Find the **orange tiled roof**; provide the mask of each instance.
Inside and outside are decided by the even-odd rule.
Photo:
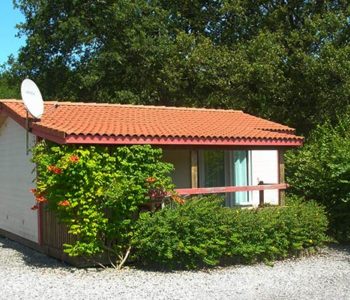
[[[43,117],[39,120],[30,119],[30,127],[33,133],[39,136],[59,143],[120,144],[141,144],[145,143],[154,144],[199,145],[226,145],[297,146],[302,144],[303,138],[295,135],[295,131],[292,128],[235,110],[200,109],[194,108],[109,104],[58,102],[45,102],[45,111]],[[26,112],[21,100],[0,100],[0,110],[12,117],[24,127]]]

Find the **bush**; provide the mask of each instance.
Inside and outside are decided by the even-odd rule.
[[[287,256],[308,248],[322,245],[326,240],[325,231],[327,227],[327,219],[323,209],[314,202],[302,203],[298,201],[287,207],[271,207],[260,209],[233,209],[222,207],[222,200],[213,197],[191,199],[185,205],[172,208],[168,207],[158,212],[152,213],[143,213],[137,221],[136,228],[132,242],[135,250],[134,256],[140,263],[162,267],[179,268],[193,268],[207,266],[213,266],[223,262],[239,260],[246,263],[250,263],[262,260],[269,261]]]
[[[292,194],[304,197],[308,200],[313,199],[325,206],[329,215],[331,232],[338,240],[350,240],[350,138],[350,111],[339,120],[338,125],[334,126],[327,122],[312,132],[305,146],[298,150],[287,153],[286,158],[287,181],[293,186],[290,191]]]
[[[195,198],[184,205],[179,205],[174,208],[168,207],[155,213],[145,213],[141,214],[136,226],[133,241],[137,257],[145,263],[155,263],[173,268],[176,267],[185,267],[192,268],[203,263],[206,265],[216,265],[221,257],[224,256],[228,241],[224,233],[229,231],[229,224],[224,218],[229,211],[221,208],[222,199],[217,199],[213,197],[209,197],[205,199]]]
[[[243,262],[251,263],[262,260],[269,261],[286,257],[292,254],[296,254],[300,251],[312,247],[321,246],[327,239],[325,233],[327,229],[328,222],[324,210],[314,202],[307,202],[295,201],[288,206],[284,207],[268,207],[261,209],[236,211],[231,221],[232,233],[230,238],[231,242],[228,255],[240,257]]]

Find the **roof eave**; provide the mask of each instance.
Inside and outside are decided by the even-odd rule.
[[[25,128],[25,119],[2,103],[0,101],[0,112],[5,115],[11,118],[15,121],[20,125]]]
[[[31,117],[28,124],[29,128],[28,128],[31,133],[41,138],[49,140],[55,142],[59,144],[64,144],[66,143],[65,138],[65,134],[61,132],[55,132],[55,133],[51,130],[47,130],[41,126],[35,123],[33,123],[33,119]],[[26,130],[26,119],[7,107],[0,102],[0,112],[5,115],[11,118],[15,121],[22,127]]]
[[[55,133],[51,131],[46,130],[36,126],[32,128],[31,132],[35,135],[43,139],[44,139],[60,144],[66,144],[65,134],[63,133]]]
[[[265,146],[288,147],[297,147],[303,144],[303,139],[273,139],[263,138],[261,139],[255,138],[200,138],[194,137],[190,138],[180,137],[162,137],[140,136],[119,136],[97,135],[78,135],[73,134],[65,136],[65,144],[102,144],[109,145],[113,144],[118,145],[145,144],[157,145],[196,146]]]

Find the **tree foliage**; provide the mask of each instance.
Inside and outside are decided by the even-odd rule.
[[[0,99],[8,99],[12,98],[15,99],[19,97],[19,89],[14,88],[14,86],[9,83],[10,78],[11,76],[7,71],[3,70],[2,73],[0,70]],[[1,71],[1,67],[0,69]]]
[[[339,123],[334,127],[328,122],[317,127],[311,134],[308,141],[302,149],[295,151],[291,151],[286,155],[287,175],[287,179],[291,186],[291,192],[297,195],[303,196],[308,200],[312,199],[317,201],[326,207],[330,217],[331,232],[340,240],[350,240],[350,139],[350,110],[339,119]]]
[[[350,100],[350,71],[349,20],[350,6],[347,1],[290,0],[245,0],[241,1],[225,0],[195,0],[191,1],[155,0],[150,1],[102,0],[15,0],[15,5],[24,13],[25,21],[19,25],[20,34],[27,36],[27,43],[20,51],[18,59],[10,63],[12,76],[10,83],[15,85],[27,75],[37,81],[46,99],[66,99],[70,100],[193,106],[243,109],[248,112],[283,122],[298,128],[299,132],[306,132],[326,116],[333,118]]]

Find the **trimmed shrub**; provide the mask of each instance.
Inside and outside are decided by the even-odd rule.
[[[287,207],[268,207],[260,209],[233,209],[222,207],[222,200],[211,196],[212,197],[196,198],[189,201],[184,205],[173,208],[169,207],[154,213],[143,213],[137,221],[133,239],[134,257],[141,263],[148,265],[155,265],[159,267],[182,268],[194,268],[206,266],[212,266],[232,260],[248,263],[264,260],[269,261],[295,254],[304,249],[322,245],[327,239],[325,232],[328,224],[324,209],[313,202],[302,203],[298,201]]]
[[[228,256],[239,256],[243,262],[250,263],[262,260],[266,262],[296,254],[304,249],[312,247],[321,246],[327,239],[325,233],[327,229],[328,222],[324,209],[319,206],[314,202],[309,202],[293,201],[288,207],[267,207],[262,209],[246,210],[236,210],[230,223],[232,227],[231,242],[229,249]]]
[[[209,197],[205,199],[195,198],[183,205],[178,205],[174,208],[168,207],[160,211],[153,213],[148,212],[141,214],[137,222],[136,229],[134,233],[133,242],[136,257],[144,263],[155,263],[172,268],[183,267],[192,268],[202,264],[207,265],[216,265],[224,255],[226,250],[228,241],[226,233],[229,233],[228,223],[224,218],[229,215],[229,211],[221,207],[222,199],[213,197]]]

